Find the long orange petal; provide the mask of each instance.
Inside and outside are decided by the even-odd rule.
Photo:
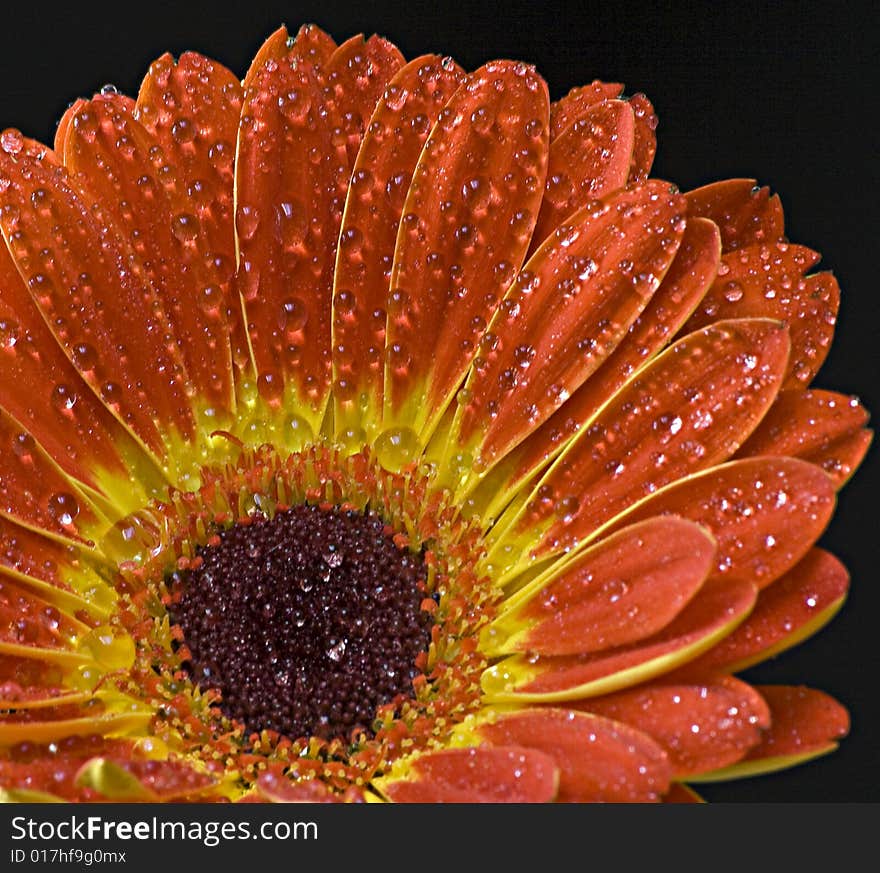
[[[765,732],[760,743],[751,750],[743,760],[730,766],[696,777],[696,781],[718,781],[768,773],[796,765],[836,749],[838,740],[848,733],[850,725],[849,716],[845,708],[825,693],[801,686],[755,686],[757,690],[769,705],[771,714],[771,725]]]
[[[553,459],[564,449],[568,441],[637,370],[652,359],[680,329],[715,277],[720,256],[720,240],[717,227],[707,219],[693,219],[688,221],[679,249],[659,287],[620,343],[594,374],[585,381],[559,409],[518,447],[505,457],[475,493],[474,498],[478,504],[488,504],[487,515],[494,516],[503,505],[504,499],[515,487]]]
[[[717,542],[715,578],[752,580],[761,588],[765,588],[794,566],[809,550],[824,530],[833,513],[835,502],[834,483],[826,474],[811,464],[792,458],[754,458],[732,462],[674,484],[640,503],[609,526],[614,530],[638,520],[662,513],[676,514],[706,526]]]
[[[514,531],[521,536],[541,522],[547,529],[533,553],[541,556],[557,553],[578,542],[631,505],[674,481],[728,459],[755,427],[778,393],[790,346],[786,332],[776,321],[745,320],[713,325],[680,341],[633,378],[603,409],[542,478]]]
[[[805,273],[818,260],[818,255],[805,247],[780,242],[775,244],[746,246],[723,256],[716,281],[684,329],[685,333],[720,319],[751,317],[768,317],[783,321],[788,325],[792,343],[792,351],[786,375],[785,388],[801,387],[809,383],[827,356],[833,334],[840,297],[837,281],[829,272],[806,277]]]
[[[517,746],[488,746],[448,749],[421,755],[410,765],[411,779],[382,781],[381,788],[384,794],[395,802],[439,803],[444,802],[511,802],[522,803],[547,802],[553,799],[557,791],[558,774],[553,759],[542,752]]]
[[[686,669],[697,671],[740,671],[785,651],[813,634],[833,617],[842,605],[849,589],[849,574],[838,559],[821,549],[814,548],[783,576],[760,592],[755,608],[746,621],[731,634]]]
[[[33,592],[6,579],[0,578],[0,641],[42,648],[68,648],[76,635],[87,630],[87,626],[65,614],[62,610],[37,596]]]
[[[101,518],[83,492],[69,479],[21,424],[0,409],[0,444],[5,450],[0,452],[0,514],[31,528],[83,543],[89,542],[88,533],[97,529]]]
[[[336,432],[342,436],[347,429],[361,427],[361,406],[368,425],[374,425],[382,410],[386,313],[392,262],[404,202],[422,147],[440,112],[463,79],[463,71],[457,65],[430,54],[411,61],[393,77],[366,130],[353,172],[344,212],[334,278],[333,335],[332,346]]]
[[[290,47],[289,54],[314,65],[322,67],[329,62],[337,47],[335,41],[324,31],[315,24],[304,24],[299,29]]]
[[[338,47],[326,62],[325,75],[326,86],[332,95],[331,99],[336,105],[342,133],[345,137],[349,166],[354,165],[366,126],[369,122],[387,84],[404,64],[405,59],[396,46],[382,38],[374,35],[366,40],[361,36],[353,37]]]
[[[841,486],[852,474],[862,459],[870,441],[870,433],[863,429],[868,420],[868,413],[857,398],[822,390],[788,390],[781,393],[759,426],[737,453],[738,457],[767,455],[790,456],[802,458],[820,466]]]
[[[710,218],[720,227],[724,251],[736,249],[759,243],[774,243],[782,237],[784,232],[784,217],[778,195],[770,196],[768,188],[757,188],[754,180],[744,179],[732,179],[713,183],[686,193],[689,215]]]
[[[173,164],[156,162],[157,141],[139,122],[100,96],[83,104],[73,121],[71,132],[66,139],[64,159],[66,167],[126,232],[146,278],[162,303],[191,381],[202,401],[218,413],[232,408],[233,393],[229,333],[220,285],[230,279],[214,268],[207,238],[201,233],[199,220]]]
[[[671,772],[667,755],[649,736],[629,725],[607,719],[555,708],[548,708],[503,714],[478,726],[476,733],[494,744],[521,746],[538,750],[548,755],[559,769],[559,785],[556,802],[656,802],[668,789]]]
[[[286,25],[282,25],[268,36],[257,51],[243,79],[243,85],[246,89],[252,86],[256,77],[270,61],[279,61],[285,58],[289,49],[289,36]]]
[[[770,710],[760,694],[745,683],[730,677],[701,682],[685,683],[661,679],[637,688],[586,701],[581,705],[585,710],[631,725],[654,739],[669,756],[674,778],[681,779],[728,766],[740,760],[762,740],[762,733],[771,723]]]
[[[108,740],[103,737],[94,736],[88,737],[73,736],[63,740],[51,751],[45,747],[29,745],[25,750],[20,748],[10,757],[0,757],[0,787],[15,796],[15,792],[22,791],[25,800],[28,792],[34,792],[46,799],[50,797],[70,801],[93,801],[99,798],[93,790],[76,784],[76,776],[83,764],[92,757],[115,747],[118,752],[131,750],[131,744]]]
[[[229,333],[233,359],[239,369],[245,367],[249,360],[240,304],[234,282],[235,258],[233,195],[235,145],[242,101],[242,87],[236,76],[221,64],[193,52],[185,52],[175,63],[170,55],[163,55],[151,65],[138,94],[135,116],[161,147],[166,166],[173,167],[176,183],[175,192],[184,198],[183,214],[196,216],[198,233],[183,250],[189,252],[193,244],[212,280],[196,290],[197,304],[208,309],[221,308]],[[167,186],[167,177],[163,169],[162,183]]]
[[[344,137],[334,134],[340,123],[337,107],[324,95],[323,82],[313,67],[287,58],[267,64],[256,76],[243,104],[236,165],[236,226],[239,255],[237,280],[246,316],[246,324],[261,395],[268,403],[280,407],[288,390],[287,405],[296,409],[315,434],[319,431],[330,389],[330,307],[337,238],[348,171]]]
[[[487,669],[483,675],[482,688],[491,702],[549,702],[570,701],[609,693],[649,680],[697,657],[729,633],[746,617],[754,605],[757,592],[750,582],[732,580],[707,582],[698,594],[674,620],[659,633],[633,644],[592,654],[559,656],[512,656]]]
[[[673,517],[658,517],[622,530],[592,547],[545,582],[521,589],[501,607],[502,611],[481,637],[481,650],[491,655],[521,651],[548,656],[594,652],[629,644],[657,633],[677,616],[698,591],[713,566],[715,543],[700,526]]]
[[[403,210],[394,259],[387,320],[384,425],[387,431],[405,432],[411,441],[429,436],[462,380],[488,322],[526,254],[539,207],[547,165],[549,101],[545,82],[528,66],[506,61],[491,62],[475,72],[450,100],[430,136],[415,171]]]
[[[195,770],[188,762],[180,760],[134,760],[128,757],[107,756],[89,759],[77,772],[75,780],[78,785],[91,788],[108,801],[118,802],[128,800],[138,802],[180,802],[186,800],[205,800],[217,783],[215,775]]]
[[[623,191],[578,212],[549,239],[527,263],[489,327],[462,394],[456,420],[456,438],[479,472],[484,472],[548,418],[607,358],[653,295],[674,258],[684,231],[682,199],[664,182],[655,181],[637,189]]]
[[[127,468],[122,456],[134,458],[142,451],[93,393],[64,354],[35,305],[12,259],[5,242],[0,241],[0,355],[3,365],[0,369],[0,403],[68,474],[95,489],[100,489],[99,472],[124,477]]]
[[[0,190],[0,225],[18,269],[52,331],[79,372],[115,415],[160,459],[165,453],[159,434],[176,431],[184,440],[192,437],[194,431],[188,393],[190,383],[158,297],[138,268],[134,254],[113,222],[82,189],[74,188],[67,174],[48,150],[13,133],[6,138],[7,150],[0,151],[0,173],[9,183]]]
[[[624,86],[618,83],[605,83],[595,79],[592,83],[574,88],[561,99],[552,103],[550,109],[550,118],[551,138],[554,139],[579,118],[599,103],[621,97]]]
[[[762,685],[755,687],[770,706],[772,720],[770,729],[765,735],[761,744],[747,755],[750,760],[790,755],[801,755],[811,750],[823,749],[847,734],[850,724],[846,710],[830,696],[820,691],[803,687]]]
[[[630,104],[624,101],[612,100],[593,106],[551,141],[545,192],[533,237],[533,251],[564,220],[592,200],[600,199],[626,185],[630,169],[634,139],[634,116]]]

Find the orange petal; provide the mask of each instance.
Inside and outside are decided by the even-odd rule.
[[[557,136],[550,144],[546,188],[533,236],[532,251],[564,220],[592,200],[600,199],[623,187],[626,183],[630,168],[634,138],[633,112],[629,103],[617,99],[594,105]]]
[[[334,803],[339,802],[339,796],[335,794],[322,782],[316,779],[300,782],[294,782],[283,776],[271,772],[261,775],[256,783],[259,794],[265,799],[275,803]]]
[[[688,786],[681,783],[673,783],[670,787],[670,789],[664,797],[662,802],[667,803],[703,803],[705,802],[699,794]]]
[[[243,104],[236,165],[236,225],[239,256],[237,280],[245,311],[251,351],[257,372],[260,393],[268,403],[280,407],[287,387],[293,392],[286,403],[305,415],[313,432],[318,432],[330,390],[330,307],[337,238],[348,171],[344,138],[334,133],[341,123],[335,104],[326,99],[322,81],[311,66],[288,59],[268,63],[255,77]]]
[[[738,778],[770,772],[792,766],[837,749],[837,741],[848,733],[850,725],[849,716],[845,708],[825,693],[801,686],[755,686],[770,707],[771,725],[764,733],[761,742],[753,748],[740,763],[700,776],[698,781],[712,781]]]
[[[100,517],[89,501],[20,424],[0,410],[0,482],[0,514],[25,526],[50,533],[55,536],[83,543],[90,543],[87,532],[96,531],[100,522]]]
[[[349,167],[355,163],[363,134],[384,91],[386,85],[404,64],[405,59],[396,46],[382,38],[374,35],[365,41],[363,36],[352,37],[336,49],[326,63],[326,86],[330,91],[337,110],[337,118],[341,123],[341,130],[345,137]]]
[[[464,396],[458,415],[458,441],[464,449],[478,451],[474,465],[484,472],[544,421],[594,372],[613,350],[654,293],[672,261],[684,230],[681,199],[666,183],[654,181],[640,188],[618,193],[579,212],[538,250],[523,270],[492,321],[463,392]]]
[[[824,390],[788,390],[780,393],[770,410],[752,435],[739,450],[737,457],[768,455],[798,457],[820,466],[841,486],[854,471],[862,459],[870,441],[870,434],[863,429],[868,420],[868,412],[856,398]]]
[[[185,761],[169,760],[139,760],[111,756],[90,759],[80,768],[75,777],[77,784],[94,789],[102,798],[113,801],[129,800],[143,802],[179,802],[187,800],[205,799],[217,784],[214,776],[196,770]]]
[[[558,771],[552,758],[542,752],[517,746],[482,746],[475,748],[458,748],[426,753],[415,759],[409,766],[411,777],[407,780],[390,779],[381,783],[381,791],[394,802],[441,803],[485,802],[498,803],[539,803],[553,800],[557,791]]]
[[[430,435],[467,370],[478,340],[525,256],[539,208],[547,163],[549,102],[545,83],[529,66],[507,61],[494,61],[477,70],[448,102],[421,155],[403,210],[393,266],[387,323],[384,422],[386,429],[408,427],[423,437]]]
[[[787,650],[815,633],[833,617],[842,605],[849,587],[849,575],[843,565],[832,555],[815,547],[781,578],[760,592],[755,608],[746,621],[733,633],[687,668],[704,672],[721,670],[738,672]]]
[[[88,630],[87,626],[69,616],[62,610],[39,597],[33,592],[7,579],[0,578],[0,641],[41,648],[69,648],[76,635]]]
[[[282,25],[265,40],[256,53],[243,80],[243,87],[248,88],[254,84],[255,79],[269,61],[279,61],[285,58],[288,53],[290,40],[286,25]]]
[[[481,637],[481,650],[490,656],[515,652],[560,655],[595,652],[632,643],[658,632],[677,616],[698,591],[713,566],[714,542],[699,525],[672,517],[658,517],[622,530],[578,555],[573,562],[516,592],[502,607],[502,611]]]
[[[579,118],[596,105],[605,101],[620,97],[623,91],[623,85],[618,83],[606,83],[596,80],[589,84],[574,88],[565,96],[559,100],[552,103],[550,109],[550,121],[551,139],[554,139]]]
[[[799,755],[836,745],[835,741],[848,733],[850,725],[847,710],[824,692],[799,686],[756,686],[770,707],[772,720],[770,729],[765,735],[761,744],[750,752],[748,759],[754,760],[779,756]]]
[[[85,103],[84,99],[78,98],[67,108],[58,123],[55,135],[53,148],[56,154],[63,155],[66,138],[71,129],[73,119]]]
[[[719,319],[753,317],[775,318],[787,323],[792,342],[792,350],[784,387],[801,387],[809,383],[822,364],[829,350],[839,304],[839,288],[835,278],[828,272],[804,278],[804,273],[818,260],[818,255],[805,247],[780,243],[748,246],[723,256],[716,281],[692,317],[685,326],[684,331],[694,330]]]
[[[835,482],[838,488],[842,487],[855,472],[864,458],[873,440],[873,432],[869,430],[862,430],[845,437],[810,455],[806,459],[822,468]]]
[[[496,718],[479,725],[475,732],[493,744],[521,746],[543,752],[551,758],[559,769],[559,782],[557,802],[656,802],[669,788],[670,768],[666,754],[649,736],[633,727],[603,718],[554,708],[501,714]]]
[[[71,700],[64,686],[64,671],[62,665],[46,661],[33,656],[7,654],[0,652],[0,697],[5,702],[25,701],[25,709],[32,702],[39,708],[83,702],[92,696],[90,692],[86,693],[85,698],[78,696]],[[14,706],[1,706],[4,709],[19,708]]]
[[[88,737],[96,734],[104,736],[121,736],[146,730],[152,716],[150,712],[128,712],[96,711],[85,705],[64,707],[21,710],[13,714],[6,714],[0,722],[0,746],[12,746],[24,743],[55,743],[72,736]]]
[[[787,333],[776,321],[745,320],[716,324],[681,340],[640,372],[609,401],[542,479],[516,528],[520,536],[540,522],[549,526],[534,553],[541,556],[557,553],[578,542],[636,502],[668,484],[729,458],[762,418],[778,392],[789,349]]]
[[[70,577],[83,576],[89,572],[86,561],[80,549],[69,543],[61,542],[0,518],[0,570],[20,581],[39,580],[41,590],[48,586],[61,592],[73,592],[71,586],[65,580]]]
[[[8,148],[0,153],[0,175],[10,183],[0,188],[0,224],[17,267],[51,329],[78,371],[114,414],[160,459],[164,453],[159,434],[173,430],[186,440],[193,435],[193,421],[189,403],[187,377],[177,348],[169,339],[172,332],[157,297],[138,268],[134,255],[114,223],[82,189],[76,188],[49,151],[12,133],[4,138]]]
[[[710,681],[686,683],[662,679],[640,687],[584,702],[583,708],[602,716],[626,723],[653,738],[669,756],[673,777],[680,779],[728,766],[740,760],[761,741],[762,731],[770,725],[770,711],[760,694],[744,682],[729,676]]]
[[[319,27],[313,24],[303,24],[294,39],[289,53],[293,56],[318,66],[325,66],[330,60],[337,47],[335,41],[324,31]]]
[[[140,454],[140,450],[124,429],[106,409],[70,363],[41,316],[20,276],[4,242],[0,241],[0,357],[0,394],[2,405],[68,474],[95,489],[100,489],[99,472],[123,477],[127,471],[119,452],[131,457]]]
[[[610,525],[611,531],[656,514],[671,513],[696,521],[712,532],[717,544],[715,577],[753,581],[761,588],[766,587],[796,564],[817,540],[833,514],[835,499],[834,486],[831,478],[811,464],[791,458],[756,458],[736,461],[678,482],[643,501]]]
[[[285,25],[281,26],[264,41],[251,63],[243,81],[243,87],[247,89],[254,85],[256,77],[270,61],[278,62],[287,59],[295,58],[323,68],[337,47],[335,41],[316,24],[303,24],[294,39],[290,37]]]
[[[757,590],[751,583],[740,581],[713,581],[705,584],[699,593],[678,616],[658,634],[630,645],[593,654],[560,656],[513,656],[498,663],[483,673],[482,687],[489,700],[503,702],[553,702],[577,700],[608,693],[646,681],[697,657],[733,630],[747,615],[754,605]]]
[[[732,179],[713,183],[686,193],[689,215],[710,218],[720,227],[724,251],[728,251],[759,243],[773,243],[782,238],[784,231],[784,217],[778,195],[770,196],[768,188],[757,188],[754,180],[744,179]]]
[[[11,792],[20,791],[37,792],[69,801],[93,801],[99,799],[94,790],[76,784],[76,776],[83,764],[93,755],[100,754],[113,742],[98,736],[86,737],[71,737],[62,740],[53,751],[31,744],[16,750],[13,755],[0,757],[0,787]]]
[[[17,683],[0,681],[0,710],[7,710],[38,709],[56,706],[64,706],[84,703],[92,698],[92,693],[88,691],[70,691],[63,688],[34,685],[27,685],[23,686]],[[3,656],[4,660],[10,656]]]
[[[392,262],[403,205],[422,147],[440,112],[463,79],[461,67],[430,54],[414,60],[401,69],[391,81],[370,122],[355,163],[343,218],[334,282],[333,343],[334,388],[337,435],[348,428],[359,427],[358,415],[365,398],[368,402],[368,414],[374,418],[382,413],[386,311]]]
[[[717,227],[706,219],[693,219],[688,222],[678,251],[659,287],[620,343],[598,369],[553,415],[502,461],[482,486],[491,489],[487,514],[493,517],[501,507],[505,495],[561,452],[568,441],[634,373],[664,347],[670,338],[676,334],[702,297],[715,276],[720,256],[720,240]],[[487,500],[476,492],[475,499]]]
[[[629,103],[632,109],[635,121],[634,134],[634,143],[628,182],[632,184],[641,184],[648,178],[656,152],[657,144],[655,131],[657,126],[658,120],[652,104],[644,94],[639,93],[630,98]]]
[[[98,97],[83,104],[66,139],[64,161],[71,174],[127,233],[148,283],[154,289],[168,317],[190,379],[204,403],[219,411],[231,409],[233,402],[229,334],[220,284],[230,278],[214,269],[208,239],[202,235],[197,216],[172,163],[156,165],[157,140],[131,116],[119,110],[112,101]]]
[[[166,54],[153,63],[140,88],[135,115],[161,147],[167,167],[172,167],[176,183],[174,191],[183,213],[197,218],[198,233],[182,247],[190,263],[196,254],[202,258],[201,271],[211,277],[193,295],[201,306],[211,309],[219,307],[226,322],[234,361],[241,369],[249,360],[239,298],[234,284],[235,254],[233,211],[234,152],[242,100],[241,84],[233,73],[217,62],[193,52],[184,52],[176,62]],[[162,186],[168,186],[168,177],[162,169]]]

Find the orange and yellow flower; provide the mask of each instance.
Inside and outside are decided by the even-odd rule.
[[[776,770],[830,751],[848,730],[848,713],[827,694],[801,686],[752,686],[733,675],[804,640],[831,619],[847,595],[847,570],[816,543],[870,441],[866,412],[854,398],[809,387],[832,341],[840,289],[812,251],[785,239],[780,199],[746,179],[725,180],[687,193],[651,176],[657,118],[648,99],[597,80],[552,103],[540,74],[523,62],[495,60],[470,73],[437,54],[407,60],[381,37],[336,42],[309,25],[291,39],[283,27],[265,42],[243,80],[198,53],[157,59],[134,100],[109,88],[68,108],[51,149],[9,128],[0,137],[0,517],[0,787],[6,800],[680,801],[696,798],[687,784]]]

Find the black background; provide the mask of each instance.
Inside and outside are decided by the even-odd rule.
[[[653,175],[674,181],[684,190],[724,177],[754,177],[781,195],[789,238],[823,252],[822,268],[834,270],[841,284],[843,301],[835,342],[815,385],[859,395],[869,409],[878,410],[878,291],[872,266],[877,262],[878,191],[875,162],[878,154],[876,24],[869,13],[858,14],[842,4],[726,3],[649,4],[568,2],[517,4],[419,2],[342,4],[337,2],[168,4],[156,1],[103,6],[75,2],[61,10],[36,3],[5,4],[0,20],[0,128],[10,126],[50,143],[56,122],[70,101],[110,83],[133,95],[149,63],[164,51],[197,50],[216,58],[242,76],[261,41],[282,22],[293,32],[305,21],[317,22],[340,41],[357,32],[382,34],[398,44],[408,58],[435,51],[452,55],[468,69],[495,57],[513,57],[535,63],[557,99],[571,87],[598,78],[626,83],[628,93],[647,92],[660,116],[658,152]],[[706,787],[705,797],[720,801],[880,801],[876,625],[880,604],[874,559],[878,531],[873,498],[878,488],[878,451],[874,450],[841,496],[838,511],[821,543],[846,561],[853,578],[851,596],[841,615],[815,639],[750,673],[754,681],[809,684],[830,691],[850,708],[853,732],[836,754],[786,773]]]

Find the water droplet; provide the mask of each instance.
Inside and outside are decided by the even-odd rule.
[[[308,320],[308,310],[303,300],[297,297],[293,297],[286,300],[282,303],[279,315],[279,325],[282,330],[290,333],[294,333],[302,330],[305,326]]]
[[[182,213],[175,216],[172,220],[172,231],[175,237],[181,242],[186,242],[195,238],[199,232],[199,222],[195,215],[187,213]]]
[[[573,521],[579,509],[579,502],[577,498],[573,496],[568,496],[557,501],[554,510],[558,518],[565,524],[567,524]]]
[[[327,651],[328,658],[335,662],[340,662],[344,655],[346,648],[346,640],[341,640],[335,645],[330,647]]]
[[[744,293],[742,285],[738,282],[732,281],[725,286],[724,295],[725,299],[730,303],[735,303],[741,300]]]
[[[0,319],[0,348],[14,349],[20,338],[20,329],[17,323],[8,319]]]
[[[283,246],[289,251],[294,251],[301,247],[305,242],[309,227],[309,215],[303,204],[295,200],[285,200],[280,202],[276,208],[278,213]]]
[[[98,361],[96,353],[92,345],[81,343],[74,346],[72,351],[75,365],[82,371],[88,371],[93,370],[96,366]]]
[[[302,451],[308,445],[314,441],[314,434],[311,425],[302,417],[296,414],[292,414],[286,419],[283,434],[284,443],[288,450],[294,452]]]
[[[266,371],[260,374],[257,381],[258,389],[260,395],[265,401],[271,405],[278,405],[283,398],[284,386],[284,381],[282,377],[275,373]]]
[[[187,118],[181,117],[176,120],[172,125],[171,130],[171,135],[178,143],[182,144],[190,142],[195,138],[195,130],[191,121]]]
[[[108,670],[124,670],[130,668],[134,662],[136,651],[134,642],[131,637],[107,625],[102,625],[86,634],[79,643],[79,648],[90,653],[98,665]]]
[[[36,448],[36,444],[34,438],[28,433],[21,432],[14,436],[12,442],[13,453],[22,461],[31,461]]]
[[[396,427],[385,430],[375,441],[375,449],[378,460],[381,465],[392,472],[398,472],[417,458],[421,452],[422,446],[415,431],[407,427]]]
[[[0,135],[0,148],[8,154],[13,155],[19,154],[22,150],[24,146],[23,136],[17,129],[6,129]]]
[[[279,109],[286,120],[291,124],[297,126],[301,125],[306,122],[311,105],[311,100],[308,94],[297,90],[291,90],[279,96],[277,101]]]
[[[250,241],[256,233],[259,226],[260,220],[258,210],[254,207],[246,205],[240,205],[237,211],[236,222],[236,226],[239,238],[246,241]]]
[[[485,212],[491,201],[491,188],[490,184],[486,178],[482,176],[473,176],[463,183],[461,190],[462,199],[471,211],[477,213]]]
[[[62,492],[53,495],[48,499],[47,509],[50,516],[56,521],[63,526],[70,526],[78,515],[80,510],[79,505],[75,497],[71,493]]]

